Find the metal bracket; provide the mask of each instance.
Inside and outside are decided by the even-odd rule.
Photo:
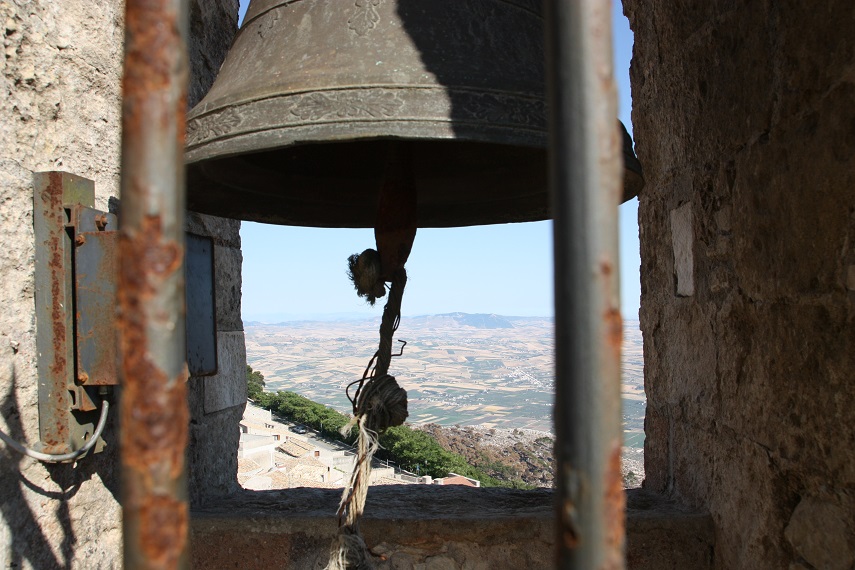
[[[107,387],[118,385],[118,350],[115,324],[118,247],[118,220],[116,215],[94,209],[94,182],[62,171],[34,174],[35,291],[39,384],[40,451],[52,454],[69,453],[82,447],[94,431],[98,418],[98,403]],[[216,320],[214,285],[214,244],[211,238],[188,234],[186,251],[187,361],[191,376],[215,375],[217,369]],[[100,452],[105,445],[101,439],[92,451]]]
[[[117,227],[117,216],[94,210],[94,182],[61,171],[34,174],[35,293],[39,386],[39,411],[41,451],[52,454],[69,453],[82,447],[95,431],[98,405],[106,386],[116,385],[116,338],[113,322],[115,302],[115,232],[106,231]],[[106,445],[101,439],[91,451],[98,453]]]

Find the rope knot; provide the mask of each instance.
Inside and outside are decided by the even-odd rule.
[[[378,434],[390,427],[402,425],[408,416],[407,401],[407,391],[400,387],[394,377],[387,374],[370,380],[361,391],[357,402],[356,411],[356,416],[364,416],[366,420],[366,428]]]
[[[375,303],[377,298],[383,297],[386,293],[385,285],[382,278],[381,261],[380,255],[376,250],[368,248],[360,254],[353,254],[348,259],[348,275],[360,297],[365,297],[372,307]]]

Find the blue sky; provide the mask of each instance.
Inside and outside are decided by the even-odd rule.
[[[553,315],[551,221],[530,223],[443,229],[420,229],[407,265],[409,280],[402,306],[403,316],[454,312],[483,313],[523,316],[546,316]],[[241,230],[243,257],[242,313],[245,320],[276,321],[292,318],[311,318],[329,314],[380,316],[382,306],[368,307],[355,294],[346,276],[346,258],[374,245],[373,230],[300,228],[243,222]],[[619,208],[621,287],[622,313],[626,320],[638,319],[640,290],[637,203],[635,198]],[[631,133],[629,76],[632,36],[619,0],[613,0],[613,26],[615,71],[619,100],[619,116]],[[249,0],[240,0],[241,21]]]

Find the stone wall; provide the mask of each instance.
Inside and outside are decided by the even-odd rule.
[[[230,494],[237,490],[237,453],[240,435],[239,423],[246,403],[246,357],[244,335],[240,313],[241,269],[242,257],[240,247],[239,222],[192,213],[188,213],[187,227],[190,233],[213,237],[215,265],[215,299],[217,315],[217,348],[218,370],[213,376],[190,378],[189,401],[191,418],[188,448],[188,481],[191,504],[199,504],[207,499]]]
[[[189,392],[191,420],[188,450],[188,481],[191,504],[198,504],[209,498],[227,495],[237,490],[237,452],[240,434],[239,424],[246,402],[246,362],[245,343],[240,309],[242,256],[238,221],[188,213],[187,229],[190,233],[212,237],[214,242],[218,372],[212,376],[191,379]],[[191,80],[188,93],[188,104],[192,107],[207,93],[230,46],[237,27],[238,0],[193,0],[189,2],[190,18],[190,35],[188,46],[191,63]]]
[[[32,172],[62,169],[95,181],[97,207],[106,210],[119,189],[120,91],[124,7],[120,0],[0,0],[0,12],[5,54],[0,60],[0,226],[3,234],[0,261],[0,429],[31,446],[39,441],[34,304],[34,246],[32,205]],[[107,450],[72,465],[45,466],[0,446],[0,561],[4,568],[109,568],[121,565],[121,532],[115,426],[112,420],[106,429]],[[239,313],[240,288],[238,223],[192,217],[189,230],[203,226],[217,241],[218,270],[230,276],[217,291],[220,340],[230,346],[234,374],[190,381],[193,417],[191,463],[216,466],[217,474],[190,467],[197,488],[208,494],[233,490],[236,467],[227,472],[237,448],[237,422],[243,402],[236,406],[243,380],[243,342]],[[212,80],[236,27],[237,0],[191,0],[192,32],[198,37],[191,45],[193,76],[190,94],[198,99]],[[206,387],[220,394],[208,408],[204,407]],[[224,422],[232,424],[234,435],[218,431]],[[225,466],[218,458],[228,450]]]
[[[635,37],[632,79],[634,136],[647,181],[639,205],[642,269],[641,325],[644,333],[645,381],[648,396],[645,488],[669,493],[692,506],[710,510],[716,525],[716,568],[852,569],[855,565],[855,24],[855,5],[849,0],[831,0],[821,4],[715,0],[695,3],[623,0]]]
[[[383,485],[371,487],[360,527],[378,570],[511,570],[552,568],[555,559],[554,496],[551,490],[522,491],[496,488],[474,488],[452,485]],[[318,570],[326,566],[337,530],[336,511],[342,490],[298,488],[279,491],[244,492],[195,511],[191,520],[191,566],[195,568],[239,568],[243,570]],[[627,570],[712,570],[713,528],[709,515],[694,513],[659,496],[637,488],[627,493]]]

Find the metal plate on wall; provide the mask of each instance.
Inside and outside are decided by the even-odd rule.
[[[88,231],[77,234],[74,260],[75,268],[75,306],[77,317],[76,331],[77,345],[77,383],[87,386],[114,385],[118,383],[117,355],[117,339],[115,331],[116,291],[116,245],[118,232]]]
[[[216,320],[214,277],[214,244],[211,238],[186,233],[186,254],[185,263],[186,285],[186,336],[188,369],[191,376],[207,376],[217,373]]]

